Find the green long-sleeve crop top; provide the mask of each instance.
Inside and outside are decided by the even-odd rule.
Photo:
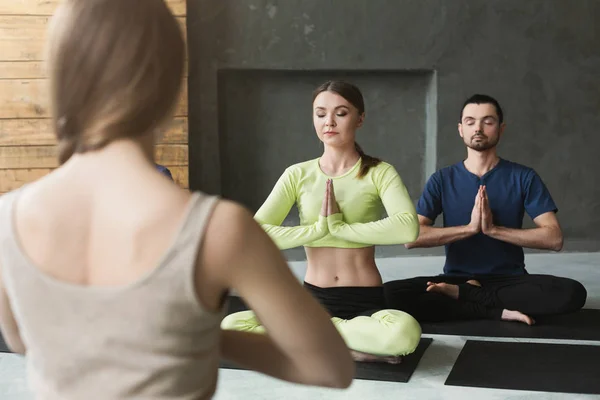
[[[384,161],[371,168],[362,179],[357,176],[361,163],[361,159],[345,174],[335,177],[329,177],[320,169],[319,158],[289,166],[278,180],[265,202],[255,214],[255,219],[281,250],[300,246],[313,247],[359,248],[377,245],[405,244],[416,240],[420,231],[415,207],[401,178],[393,166]],[[322,204],[326,191],[326,181],[332,178],[335,197],[341,212],[325,217],[320,215]],[[295,203],[299,212],[300,226],[289,227],[281,225]],[[383,219],[383,211],[387,212],[387,217]]]

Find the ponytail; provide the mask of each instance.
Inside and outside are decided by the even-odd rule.
[[[361,158],[361,166],[360,170],[358,174],[358,178],[365,177],[368,172],[370,168],[378,165],[381,161],[380,159],[370,156],[364,153],[364,152],[360,146],[356,141],[355,144],[355,149],[359,154]]]
[[[76,153],[84,153],[88,151],[97,150],[102,148],[112,141],[119,138],[116,128],[112,130],[107,127],[104,129],[98,128],[93,130],[83,131],[80,126],[74,118],[62,117],[55,122],[55,130],[58,141],[57,145],[58,159],[60,166],[67,161]],[[100,131],[103,134],[91,134],[96,131]]]

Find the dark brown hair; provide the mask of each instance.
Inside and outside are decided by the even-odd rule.
[[[180,26],[163,0],[63,0],[52,19],[47,45],[47,65],[49,69],[52,117],[58,141],[59,163],[63,164],[74,154],[100,149],[116,139],[139,137],[154,133],[165,126],[172,115],[180,95],[185,59],[185,44]]]
[[[327,91],[335,93],[339,95],[354,106],[358,111],[359,115],[363,114],[365,110],[363,95],[359,89],[354,85],[344,81],[335,80],[331,81],[328,81],[320,85],[313,93],[313,102],[320,93]],[[364,152],[357,142],[355,142],[355,147],[361,158],[362,163],[358,176],[360,178],[364,177],[368,172],[370,168],[378,165],[381,161],[380,159],[367,155]]]
[[[482,94],[474,94],[465,101],[461,110],[459,122],[462,123],[464,109],[467,105],[471,104],[475,104],[479,105],[484,104],[491,104],[495,107],[499,120],[499,124],[502,124],[504,120],[504,114],[502,109],[498,101],[494,98],[488,95]]]

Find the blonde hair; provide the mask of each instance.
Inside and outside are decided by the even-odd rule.
[[[162,127],[171,117],[179,98],[185,59],[185,43],[178,23],[163,0],[63,0],[52,19],[48,35],[46,59],[50,77],[50,97],[53,121],[58,142],[59,163],[64,163],[74,154],[100,149],[116,139],[138,137],[152,133]]]

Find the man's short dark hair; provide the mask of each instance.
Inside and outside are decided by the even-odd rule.
[[[482,94],[474,94],[465,101],[461,109],[459,122],[462,123],[463,111],[465,107],[469,104],[491,104],[495,107],[498,117],[500,125],[504,119],[503,111],[498,101],[492,97],[488,95]]]

